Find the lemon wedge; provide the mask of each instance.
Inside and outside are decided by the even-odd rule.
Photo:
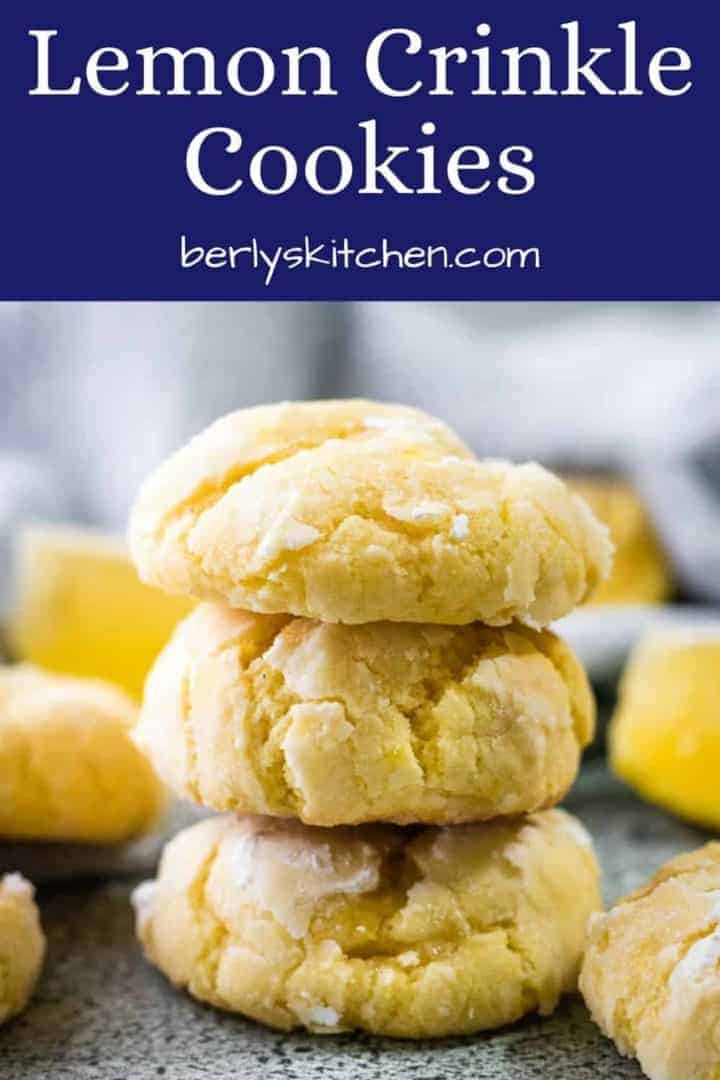
[[[714,627],[654,631],[636,646],[622,680],[618,706],[610,728],[610,761],[615,772],[647,799],[690,821],[717,828],[720,824],[720,626]]]
[[[23,528],[17,541],[15,605],[8,620],[8,641],[14,657],[60,673],[111,680],[139,699],[146,674],[177,622],[192,609],[193,601],[172,596],[140,583],[121,539],[91,530],[62,526],[34,525]]]

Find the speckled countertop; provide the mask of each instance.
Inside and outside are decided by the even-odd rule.
[[[72,883],[45,885],[39,895],[49,948],[44,974],[31,1005],[23,1015],[0,1031],[0,1077],[4,1080],[131,1080],[207,1078],[253,1080],[450,1080],[470,1076],[477,1080],[580,1080],[641,1077],[636,1064],[622,1059],[591,1023],[579,998],[566,999],[554,1016],[546,1020],[531,1019],[491,1036],[419,1043],[353,1036],[323,1037],[279,1034],[202,1006],[175,991],[144,962],[134,938],[128,895],[136,879],[129,876],[157,850],[148,845],[117,865],[97,864],[110,878],[79,877]],[[671,855],[700,845],[708,837],[641,803],[608,776],[601,764],[590,763],[566,805],[578,813],[593,834],[604,871],[606,899],[611,900],[635,886]],[[13,854],[7,847],[0,849],[0,860],[7,861]]]

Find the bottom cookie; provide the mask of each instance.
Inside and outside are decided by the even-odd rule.
[[[446,828],[404,829],[387,825],[323,829],[275,819],[227,816],[209,819],[181,832],[165,849],[156,881],[143,883],[134,893],[138,934],[148,958],[174,982],[199,999],[281,1029],[303,1027],[321,1034],[353,1029],[400,1037],[433,1037],[472,1033],[505,1025],[530,1012],[550,1013],[563,993],[575,989],[588,917],[600,907],[598,867],[590,840],[581,825],[565,812],[552,809],[509,822]]]
[[[39,975],[45,952],[45,940],[40,924],[33,888],[21,875],[13,873],[0,878],[0,1024],[20,1012],[25,1007]]]

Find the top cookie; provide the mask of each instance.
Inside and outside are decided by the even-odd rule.
[[[609,571],[611,546],[605,529],[561,481],[538,466],[476,460],[454,433],[440,422],[415,409],[360,400],[276,404],[240,411],[222,418],[164,463],[145,483],[132,514],[129,536],[132,554],[142,579],[172,592],[226,601],[232,606],[267,613],[286,613],[351,624],[386,620],[462,625],[476,620],[499,626],[516,619],[539,628],[573,609]]]

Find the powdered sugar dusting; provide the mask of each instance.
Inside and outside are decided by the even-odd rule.
[[[147,880],[138,885],[133,891],[131,895],[131,902],[135,911],[138,930],[142,932],[148,921],[151,915],[155,897],[157,890],[157,882],[154,880]]]
[[[420,521],[441,517],[449,513],[449,507],[444,503],[435,501],[426,500],[411,509],[411,520]]]
[[[687,991],[687,983],[698,985],[707,981],[709,977],[714,977],[713,982],[718,983],[718,964],[720,960],[720,926],[716,926],[709,935],[695,942],[688,951],[685,956],[675,968],[670,976],[669,985],[671,992],[682,990]]]
[[[308,1012],[308,1019],[310,1023],[324,1027],[336,1027],[340,1019],[340,1014],[333,1008],[329,1006],[315,1005]]]
[[[274,559],[284,551],[293,551],[300,550],[312,544],[320,538],[321,534],[318,529],[296,518],[289,513],[282,513],[268,530],[262,540],[258,548],[257,557],[260,561],[265,562]]]
[[[579,846],[592,851],[593,847],[592,838],[584,826],[575,818],[568,815],[563,815],[562,820],[562,827],[566,834],[570,836]]]
[[[720,926],[716,925],[710,933],[694,942],[673,970],[668,981],[668,996],[657,1025],[649,1036],[638,1038],[637,1055],[646,1075],[668,1078],[699,1076],[698,1066],[708,1064],[708,1043],[697,1029],[699,1012],[707,1003],[714,1012],[714,1002],[720,983]],[[703,1068],[702,1075],[709,1075]]]
[[[32,899],[34,895],[34,889],[30,882],[18,873],[11,873],[3,876],[0,882],[0,887],[6,894],[19,897]]]
[[[460,541],[466,539],[469,534],[469,520],[467,514],[462,513],[454,516],[452,520],[450,533],[453,539]]]
[[[374,891],[379,884],[380,855],[368,844],[358,843],[337,849],[292,823],[245,821],[242,826],[243,832],[235,841],[232,856],[232,866],[235,883],[245,894],[249,902],[268,912],[295,938],[303,938],[319,903],[326,897],[334,895],[351,895]]]

